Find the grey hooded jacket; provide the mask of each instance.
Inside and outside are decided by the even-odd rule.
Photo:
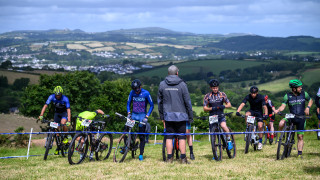
[[[189,121],[191,124],[193,121],[193,114],[190,96],[188,90],[186,83],[180,78],[176,75],[168,75],[165,79],[165,80],[160,83],[159,88],[157,100],[158,102],[158,109],[160,114],[160,118],[161,120],[170,121],[177,121],[175,122],[184,121]]]

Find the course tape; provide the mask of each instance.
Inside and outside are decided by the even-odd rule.
[[[133,134],[156,135],[225,135],[236,134],[234,135],[241,134],[250,134],[254,132],[213,132],[207,133],[209,132],[203,133],[152,133],[132,132],[121,132],[101,131],[69,131],[67,132],[35,132],[29,133],[31,132],[19,133],[0,133],[0,135],[7,135],[22,134],[20,135],[27,134],[25,135],[32,134],[72,134],[79,133],[98,134],[121,134],[119,135],[126,134]],[[309,130],[302,130],[282,131],[257,131],[254,133],[264,133],[262,134],[268,133],[272,133],[291,132],[320,132],[320,129],[313,129]]]

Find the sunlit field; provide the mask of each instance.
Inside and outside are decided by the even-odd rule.
[[[1,179],[80,179],[190,179],[282,179],[320,179],[320,141],[316,140],[316,136],[315,132],[308,132],[305,136],[305,144],[303,154],[303,159],[297,159],[297,150],[293,150],[291,157],[283,160],[276,160],[276,151],[277,145],[265,145],[262,151],[255,151],[250,146],[248,154],[244,154],[244,144],[243,135],[236,135],[237,153],[235,159],[229,159],[224,151],[222,162],[218,162],[212,159],[211,147],[207,136],[202,136],[201,142],[194,142],[194,151],[196,159],[188,165],[182,165],[176,159],[173,164],[168,164],[162,161],[162,156],[161,151],[162,145],[158,144],[154,145],[152,140],[146,145],[144,157],[144,161],[140,161],[136,158],[133,160],[129,154],[123,163],[113,163],[111,157],[105,161],[93,162],[85,161],[79,165],[69,165],[67,158],[52,155],[48,157],[47,161],[43,161],[43,156],[36,156],[27,158],[0,159],[0,167]],[[25,155],[27,151],[27,148],[20,149],[0,148],[0,156]],[[33,146],[30,151],[30,155],[43,154],[45,150],[44,147],[37,146]],[[189,151],[187,155],[189,158]]]

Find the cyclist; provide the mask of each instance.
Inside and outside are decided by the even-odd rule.
[[[274,131],[274,125],[275,117],[274,110],[275,112],[275,107],[272,102],[268,97],[268,95],[265,95],[264,97],[266,105],[268,109],[268,117],[270,118],[269,122],[270,126],[270,130],[269,128],[270,131]],[[271,135],[269,139],[270,144],[272,144],[274,137],[274,133],[270,133]]]
[[[54,104],[55,108],[54,118],[54,122],[64,125],[64,124],[67,125],[63,127],[63,131],[65,132],[68,130],[66,126],[70,126],[71,118],[71,113],[69,100],[67,96],[63,95],[63,90],[61,86],[56,86],[54,89],[53,94],[50,95],[47,100],[41,111],[39,118],[42,122],[43,118],[43,114],[44,114],[46,109],[51,102]],[[56,149],[55,153],[53,154],[58,155],[59,153],[59,149]],[[68,143],[68,139],[66,139],[62,142],[67,143]]]
[[[316,96],[315,101],[315,102],[317,109],[316,109],[318,120],[319,118],[318,127],[320,129],[320,87],[319,89]],[[320,131],[318,132],[318,136],[320,136]]]
[[[290,113],[295,114],[295,116],[293,120],[294,125],[296,125],[296,129],[299,130],[304,130],[306,125],[305,115],[309,115],[310,107],[311,107],[313,102],[308,93],[304,91],[302,91],[302,83],[299,79],[294,79],[289,81],[289,86],[292,90],[291,92],[286,94],[284,97],[282,105],[274,112],[276,113],[280,112],[284,110],[286,106],[286,104],[288,104]],[[303,141],[303,136],[304,132],[297,132],[298,142],[298,158],[302,159]],[[289,121],[285,118],[280,121],[279,126],[279,128],[281,131],[285,123],[285,121]],[[309,101],[307,106],[305,109],[305,101]]]
[[[85,120],[92,120],[99,114],[104,115],[105,113],[101,110],[99,109],[94,112],[86,111],[82,112],[77,116],[76,125],[76,131],[82,131],[84,130],[84,126],[82,126],[82,121]],[[94,160],[93,156],[93,152],[91,152],[89,158],[90,161],[93,161]],[[80,146],[84,143],[83,139]],[[76,140],[79,140],[80,136],[79,138]],[[82,155],[84,154],[79,154]]]
[[[227,96],[224,92],[219,91],[219,81],[216,79],[211,79],[209,82],[210,88],[212,92],[206,94],[203,101],[203,110],[209,112],[209,116],[215,115],[219,115],[219,116],[224,113],[224,109],[226,108],[230,108],[231,104]],[[225,117],[219,117],[218,121],[219,121],[221,127],[224,131],[228,133],[230,131],[229,130],[226,124],[226,121]],[[230,139],[230,135],[226,135],[227,139],[228,147],[229,150],[233,149],[233,145]],[[213,125],[211,123],[210,125],[210,129],[211,129]],[[226,103],[225,104],[225,105],[222,104]]]
[[[128,117],[131,119],[138,120],[141,122],[147,123],[148,122],[148,118],[152,112],[154,107],[154,106],[150,93],[146,90],[141,88],[142,84],[141,84],[140,80],[136,79],[132,81],[131,87],[132,89],[129,95],[127,103],[127,109]],[[140,144],[140,151],[139,160],[141,161],[143,160],[143,156],[145,143],[145,134],[139,134]],[[146,131],[146,125],[139,124],[139,132],[145,133]],[[146,111],[147,107],[147,103],[149,103],[150,107],[148,112]],[[132,114],[130,108],[132,102]]]
[[[240,112],[247,102],[251,103],[250,104],[250,110],[246,112],[246,117],[249,116],[254,116],[260,118],[267,119],[268,115],[268,111],[265,100],[263,95],[259,94],[258,95],[259,90],[256,86],[252,86],[250,89],[250,94],[249,94],[245,97],[240,105],[237,110],[236,114],[237,116],[241,116]],[[262,144],[262,140],[263,134],[261,133],[259,133],[259,139],[258,150],[261,150],[263,145]],[[259,119],[258,120],[258,127],[259,131],[263,131],[263,120]],[[263,117],[263,109],[265,114]]]

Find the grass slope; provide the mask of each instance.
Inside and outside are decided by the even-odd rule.
[[[61,179],[61,177],[68,179],[165,179],[262,179],[320,179],[320,141],[316,140],[316,136],[314,132],[305,134],[305,144],[303,154],[304,159],[297,159],[297,150],[292,150],[292,156],[284,160],[276,161],[276,145],[265,145],[262,151],[254,152],[252,147],[249,148],[249,153],[244,155],[244,146],[243,135],[236,135],[237,149],[237,155],[235,159],[229,159],[224,151],[222,162],[212,161],[212,151],[207,136],[204,136],[201,142],[194,142],[194,151],[196,158],[190,165],[181,165],[177,160],[172,164],[167,164],[162,161],[161,149],[162,145],[154,145],[152,144],[146,145],[144,157],[144,161],[140,162],[137,158],[133,159],[129,156],[125,159],[124,163],[113,163],[111,157],[105,161],[93,162],[85,161],[79,165],[69,165],[67,159],[60,156],[49,156],[46,162],[43,160],[43,156],[30,157],[28,161],[26,158],[0,159],[0,167],[1,179]],[[4,148],[0,148],[0,156],[17,155],[25,155],[27,150],[24,148],[20,149]],[[30,154],[44,154],[44,148],[32,146]],[[190,157],[188,151],[186,156]]]
[[[289,82],[291,79],[295,79],[297,77],[291,76],[289,77],[288,77],[276,80],[266,83],[258,85],[257,85],[260,91],[261,90],[266,90],[272,92],[270,93],[275,93],[286,90],[289,90],[289,85],[288,87]]]
[[[305,71],[302,75],[302,79],[303,83],[304,83],[309,86],[313,85],[312,84],[320,81],[319,76],[320,78],[320,68],[316,68],[318,69],[313,69]]]

